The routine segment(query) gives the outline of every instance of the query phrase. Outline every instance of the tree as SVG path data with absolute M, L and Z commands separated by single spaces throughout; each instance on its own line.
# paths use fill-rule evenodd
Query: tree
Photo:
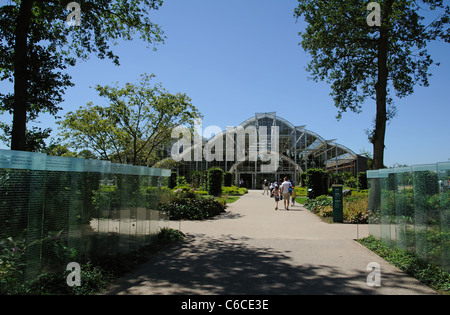
M 66 88 L 73 85 L 68 74 L 63 72 L 69 66 L 74 66 L 79 59 L 85 60 L 92 52 L 102 59 L 107 57 L 119 66 L 119 59 L 109 47 L 109 42 L 120 39 L 132 40 L 135 33 L 139 33 L 142 40 L 153 45 L 163 41 L 161 28 L 149 20 L 149 11 L 158 9 L 163 0 L 136 0 L 132 1 L 118 0 L 101 0 L 95 1 L 77 0 L 81 7 L 81 26 L 67 26 L 66 21 L 69 14 L 67 7 L 69 1 L 53 0 L 40 1 L 28 0 L 13 0 L 0 8 L 0 79 L 14 82 L 14 93 L 4 95 L 0 93 L 0 111 L 7 112 L 13 115 L 12 128 L 2 130 L 11 138 L 11 150 L 27 150 L 26 126 L 28 122 L 33 121 L 40 113 L 45 112 L 55 116 L 60 109 L 57 105 L 63 101 L 62 96 Z
M 440 39 L 450 43 L 450 7 L 443 5 L 443 0 L 422 0 L 419 6 L 419 1 L 407 0 L 380 0 L 381 14 L 381 25 L 370 27 L 367 22 L 367 6 L 370 1 L 352 0 L 332 0 L 326 1 L 300 0 L 294 14 L 298 18 L 303 16 L 308 25 L 302 36 L 301 46 L 311 54 L 312 59 L 307 68 L 315 81 L 325 81 L 331 85 L 332 95 L 338 111 L 338 118 L 348 110 L 359 113 L 366 98 L 374 99 L 376 103 L 376 116 L 373 129 L 368 131 L 369 139 L 373 146 L 373 169 L 383 168 L 386 124 L 395 116 L 396 110 L 390 95 L 392 88 L 399 99 L 413 93 L 415 85 L 429 86 L 429 70 L 432 64 L 440 65 L 432 60 L 426 49 L 429 42 Z M 422 6 L 439 13 L 427 26 L 423 24 L 425 17 L 418 13 L 425 11 Z
M 58 122 L 63 140 L 68 140 L 68 146 L 77 149 L 90 149 L 102 159 L 115 161 L 121 163 L 129 163 L 135 165 L 153 165 L 158 159 L 157 153 L 162 146 L 167 145 L 172 141 L 171 134 L 174 128 L 181 125 L 188 125 L 193 126 L 196 118 L 200 119 L 201 115 L 185 94 L 178 93 L 172 94 L 167 91 L 159 84 L 151 86 L 150 82 L 154 75 L 141 75 L 141 81 L 138 85 L 127 83 L 122 89 L 117 86 L 103 86 L 97 85 L 95 88 L 100 96 L 104 97 L 109 101 L 109 105 L 105 106 L 95 105 L 91 102 L 74 112 L 68 112 L 63 120 Z
M 51 136 L 50 135 L 52 130 L 51 128 L 47 128 L 43 130 L 38 127 L 34 126 L 26 130 L 25 135 L 25 144 L 24 151 L 35 152 L 40 152 L 46 149 L 47 145 L 44 140 Z M 11 144 L 11 126 L 0 122 L 0 129 L 2 129 L 4 133 L 3 135 L 0 135 L 0 140 L 7 144 Z

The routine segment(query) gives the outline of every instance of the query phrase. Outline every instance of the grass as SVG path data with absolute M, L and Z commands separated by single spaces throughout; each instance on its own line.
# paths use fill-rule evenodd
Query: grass
M 307 197 L 305 196 L 301 196 L 303 197 L 296 197 L 295 199 L 296 203 L 304 205 L 307 199 Z
M 389 246 L 381 241 L 372 236 L 365 238 L 357 241 L 393 265 L 402 270 L 441 294 L 450 295 L 450 273 L 444 271 L 440 268 L 430 263 L 423 260 L 413 253 L 393 246 Z
M 235 196 L 223 195 L 218 197 L 209 195 L 198 195 L 199 198 L 213 198 L 218 201 L 224 204 L 234 203 L 236 201 L 241 197 L 239 196 Z
M 230 204 L 228 203 L 233 203 L 239 199 L 241 197 L 239 196 L 222 196 L 220 197 L 216 197 L 216 201 L 217 200 L 220 202 Z

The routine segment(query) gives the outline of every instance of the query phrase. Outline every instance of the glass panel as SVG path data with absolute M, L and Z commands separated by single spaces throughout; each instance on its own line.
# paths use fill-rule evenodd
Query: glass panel
M 438 266 L 447 271 L 450 270 L 449 252 L 450 248 L 450 161 L 436 164 L 368 171 L 367 175 L 370 192 L 369 203 L 370 216 L 369 223 L 369 233 L 387 243 L 394 243 L 399 247 L 415 253 L 422 258 Z
M 394 205 L 394 197 L 395 191 L 393 185 L 393 175 L 389 169 L 384 169 L 379 171 L 380 177 L 381 200 L 380 211 L 381 237 L 381 238 L 386 244 L 390 244 L 392 240 L 392 235 L 395 235 L 392 230 L 393 226 L 395 226 L 393 221 L 396 219 L 392 216 Z
M 404 168 L 399 168 L 394 170 L 395 182 L 395 187 L 396 191 L 395 196 L 395 205 L 396 227 L 396 244 L 399 248 L 406 249 L 410 249 L 414 243 L 414 209 L 413 198 L 412 177 L 411 168 L 408 167 Z
M 439 196 L 440 210 L 440 228 L 441 236 L 440 234 L 441 254 L 441 264 L 443 269 L 450 272 L 450 162 L 443 163 L 438 163 L 437 167 L 438 169 Z
M 420 165 L 418 166 L 413 166 L 414 196 L 415 222 L 415 244 L 416 246 L 415 251 L 418 256 L 424 259 L 430 258 L 431 243 L 427 243 L 428 235 L 429 232 L 436 232 L 428 230 L 434 227 L 435 214 L 428 201 L 431 196 L 437 192 L 437 186 L 438 184 L 436 170 L 436 165 Z
M 369 194 L 368 208 L 369 212 L 369 233 L 379 239 L 381 238 L 380 213 L 381 215 L 380 208 L 381 199 L 380 186 L 380 180 L 378 171 L 368 171 L 367 175 Z
M 46 272 L 63 272 L 70 261 L 82 262 L 98 256 L 133 250 L 151 240 L 150 234 L 157 234 L 161 226 L 167 226 L 166 218 L 156 210 L 160 201 L 161 191 L 170 191 L 161 185 L 167 185 L 171 170 L 153 169 L 128 165 L 113 164 L 106 161 L 88 160 L 50 156 L 35 153 L 0 150 L 0 251 L 15 253 L 16 265 L 22 268 L 16 272 L 8 268 L 8 279 L 15 283 L 23 281 L 33 280 L 40 274 Z M 2 274 L 5 269 L 0 261 L 0 270 Z

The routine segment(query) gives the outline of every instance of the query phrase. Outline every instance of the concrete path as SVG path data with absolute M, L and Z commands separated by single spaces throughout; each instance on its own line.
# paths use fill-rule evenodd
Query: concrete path
M 322 222 L 318 217 L 299 205 L 290 207 L 290 211 L 284 210 L 281 201 L 278 212 L 274 210 L 274 200 L 256 189 L 228 206 L 227 213 L 208 221 L 198 222 L 183 221 L 171 222 L 171 228 L 179 229 L 187 235 L 186 240 L 177 244 L 158 254 L 133 273 L 120 279 L 105 294 L 194 294 L 232 294 L 259 295 L 263 294 L 284 295 L 319 294 L 436 294 L 432 290 L 388 263 L 354 240 L 368 235 L 368 225 L 330 224 Z M 366 280 L 370 272 L 366 268 L 370 262 L 378 263 L 381 268 L 381 287 L 370 287 Z

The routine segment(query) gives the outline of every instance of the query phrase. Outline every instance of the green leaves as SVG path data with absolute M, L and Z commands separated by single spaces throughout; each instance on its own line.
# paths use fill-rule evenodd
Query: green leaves
M 372 236 L 365 238 L 357 241 L 390 263 L 411 275 L 423 283 L 437 290 L 441 290 L 444 292 L 448 293 L 450 289 L 450 275 L 449 273 L 434 265 L 423 260 L 413 253 L 396 247 L 391 244 L 386 244 Z
M 178 199 L 166 204 L 161 204 L 158 210 L 166 212 L 169 216 L 171 220 L 203 220 L 208 219 L 225 212 L 226 206 L 218 201 L 212 198 L 178 198 Z
M 119 66 L 119 58 L 110 47 L 110 42 L 117 43 L 117 39 L 130 40 L 134 39 L 134 34 L 139 33 L 141 39 L 154 47 L 164 41 L 163 32 L 159 26 L 150 21 L 150 12 L 159 8 L 162 4 L 162 0 L 136 0 L 132 1 L 116 0 L 103 0 L 97 1 L 77 0 L 81 7 L 82 17 L 81 27 L 69 27 L 65 24 L 68 13 L 66 7 L 68 2 L 59 0 L 49 1 L 28 1 L 13 1 L 8 5 L 0 6 L 0 79 L 15 82 L 14 92 L 7 95 L 0 95 L 0 110 L 7 111 L 14 115 L 15 124 L 11 131 L 13 145 L 20 150 L 28 150 L 25 144 L 26 122 L 33 121 L 44 111 L 56 117 L 65 90 L 73 85 L 70 76 L 64 71 L 70 66 L 74 66 L 77 59 L 87 59 L 92 53 L 101 59 L 108 58 Z
M 187 95 L 179 93 L 173 94 L 167 91 L 159 84 L 151 85 L 151 80 L 156 76 L 143 74 L 139 84 L 127 83 L 124 87 L 114 86 L 103 86 L 97 85 L 95 88 L 102 97 L 106 98 L 110 103 L 106 106 L 95 106 L 91 103 L 75 112 L 69 112 L 63 120 L 59 122 L 61 131 L 60 135 L 67 141 L 69 145 L 77 149 L 91 148 L 102 159 L 137 165 L 152 165 L 162 157 L 157 157 L 158 149 L 171 141 L 171 130 L 180 125 L 194 125 L 194 119 L 201 116 Z
M 325 81 L 331 85 L 332 97 L 338 110 L 338 119 L 348 110 L 357 113 L 361 112 L 363 103 L 369 98 L 376 100 L 377 114 L 373 129 L 367 132 L 370 141 L 374 146 L 374 167 L 381 169 L 383 165 L 384 143 L 386 123 L 396 115 L 396 109 L 393 103 L 393 94 L 400 98 L 413 94 L 415 85 L 429 86 L 430 68 L 434 63 L 426 48 L 430 41 L 441 39 L 450 42 L 450 5 L 445 6 L 441 0 L 423 0 L 420 6 L 417 1 L 405 0 L 377 0 L 381 8 L 381 26 L 369 27 L 366 22 L 368 2 L 360 0 L 332 0 L 328 1 L 300 0 L 294 14 L 298 18 L 303 17 L 307 25 L 306 30 L 300 34 L 302 38 L 301 45 L 312 57 L 307 67 L 314 81 Z M 425 11 L 427 6 L 432 11 L 440 9 L 438 13 L 433 12 L 434 20 L 424 25 L 425 17 L 421 13 Z
M 381 28 L 368 27 L 365 21 L 367 2 L 355 0 L 343 1 L 320 1 L 300 0 L 294 15 L 298 18 L 303 16 L 308 25 L 302 36 L 301 46 L 312 55 L 312 60 L 308 65 L 307 69 L 312 75 L 312 79 L 319 81 L 325 80 L 332 85 L 332 95 L 339 110 L 339 115 L 347 110 L 360 112 L 362 102 L 369 97 L 374 97 L 377 80 L 379 39 Z M 397 97 L 403 97 L 413 93 L 413 86 L 417 84 L 428 86 L 429 68 L 434 62 L 426 50 L 426 46 L 429 41 L 440 39 L 449 40 L 449 6 L 444 6 L 441 1 L 422 1 L 433 10 L 437 8 L 442 10 L 433 22 L 428 25 L 423 25 L 424 17 L 418 14 L 424 10 L 416 2 L 403 0 L 381 1 L 382 9 L 382 27 L 387 33 L 389 38 L 388 57 L 388 78 L 391 82 Z

